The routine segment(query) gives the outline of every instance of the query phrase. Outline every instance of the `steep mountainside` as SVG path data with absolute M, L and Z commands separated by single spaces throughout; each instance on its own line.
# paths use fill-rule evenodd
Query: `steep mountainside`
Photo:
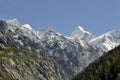
M 103 56 L 96 60 L 92 63 L 83 71 L 72 80 L 120 80 L 120 46 L 118 46 L 118 47 L 114 49 L 103 55 Z
M 120 31 L 118 30 L 113 31 L 105 34 L 101 37 L 102 36 L 95 37 L 97 36 L 92 35 L 92 33 L 86 31 L 81 27 L 80 26 L 76 28 L 74 32 L 72 33 L 71 37 L 67 37 L 60 34 L 56 32 L 52 29 L 49 27 L 46 29 L 39 31 L 34 30 L 29 24 L 27 24 L 21 25 L 19 21 L 16 19 L 12 19 L 14 20 L 9 20 L 5 21 L 1 20 L 0 23 L 0 42 L 6 44 L 8 48 L 23 49 L 31 52 L 30 55 L 34 53 L 34 51 L 38 55 L 43 59 L 44 63 L 42 61 L 41 67 L 38 67 L 42 69 L 36 73 L 38 73 L 42 71 L 47 73 L 42 73 L 40 74 L 44 74 L 43 78 L 45 78 L 45 80 L 67 80 L 80 72 L 85 68 L 92 62 L 103 54 L 103 51 L 101 50 L 107 51 L 119 45 L 120 41 L 119 38 L 120 40 L 119 34 L 120 36 Z M 27 55 L 27 60 L 31 60 L 30 59 Z M 49 72 L 46 72 L 46 69 L 51 69 L 47 71 Z M 35 68 L 36 70 L 36 65 L 33 65 Z M 33 76 L 32 72 L 31 71 L 31 76 Z M 51 74 L 54 72 L 56 75 Z M 33 63 L 35 63 L 35 60 L 33 59 L 34 60 Z M 31 68 L 26 68 L 27 70 Z M 24 79 L 25 79 L 23 76 L 21 77 Z M 14 76 L 15 76 L 15 74 L 11 75 Z M 13 50 L 13 54 L 15 54 Z M 45 69 L 43 68 L 42 67 L 45 67 Z M 39 62 L 36 63 L 39 64 Z M 20 72 L 18 71 L 17 71 L 18 73 Z
M 89 42 L 90 44 L 98 47 L 102 49 L 102 50 L 106 52 L 114 48 L 120 44 L 120 30 L 114 30 L 109 32 L 108 32 L 100 36 L 93 39 Z M 98 45 L 96 45 L 96 44 L 97 44 Z
M 37 37 L 33 37 L 29 38 L 25 36 L 27 32 L 23 34 L 21 34 L 25 31 L 21 32 L 19 28 L 14 25 L 14 26 L 5 22 L 6 21 L 0 21 L 0 68 L 0 79 L 3 80 L 18 80 L 16 79 L 23 80 L 68 80 L 68 76 L 69 77 L 60 66 L 60 65 L 56 63 L 53 59 L 48 56 L 42 48 L 38 47 L 36 47 L 40 45 L 31 40 L 34 38 L 36 38 Z M 31 48 L 28 46 L 34 46 L 34 49 L 33 47 Z M 22 33 L 20 34 L 18 36 L 18 33 Z M 34 33 L 29 33 L 32 34 Z
M 67 74 L 72 76 L 84 69 L 87 65 L 93 61 L 98 57 L 102 55 L 103 52 L 97 48 L 95 47 L 90 46 L 87 42 L 81 40 L 73 39 L 70 40 L 70 39 L 63 36 L 57 33 L 53 30 L 49 28 L 44 31 L 45 32 L 42 38 L 41 39 L 42 43 L 41 41 L 40 45 L 46 52 L 50 56 L 61 65 Z
M 30 52 L 32 51 L 25 50 L 21 48 L 12 48 L 5 45 L 1 43 L 0 42 L 1 47 L 0 45 L 0 79 L 3 80 L 67 80 L 67 74 L 65 77 L 65 74 L 63 70 L 61 69 L 60 68 L 57 63 L 56 63 L 50 58 L 46 55 L 45 54 L 43 50 L 40 51 L 39 54 L 35 52 Z
M 22 48 L 26 50 L 33 51 L 40 53 L 40 52 L 42 48 L 45 52 L 45 55 L 49 57 L 52 61 L 50 62 L 54 62 L 53 66 L 59 65 L 56 68 L 58 72 L 59 72 L 58 77 L 61 77 L 62 76 L 62 80 L 66 80 L 69 78 L 67 77 L 72 77 L 81 71 L 93 61 L 97 58 L 103 54 L 103 53 L 100 49 L 89 45 L 86 41 L 78 39 L 70 38 L 60 35 L 62 34 L 57 33 L 52 29 L 50 27 L 44 30 L 40 31 L 36 31 L 31 28 L 29 24 L 21 25 L 18 23 L 20 22 L 15 19 L 14 20 L 6 21 L 0 21 L 0 40 L 6 42 L 4 43 L 10 46 L 10 47 L 17 48 Z M 68 75 L 65 77 L 62 75 Z M 50 68 L 49 65 L 46 67 Z M 48 75 L 47 78 L 49 78 Z M 56 80 L 56 78 L 53 79 Z M 61 78 L 57 79 L 59 80 Z M 44 55 L 43 57 L 45 57 Z

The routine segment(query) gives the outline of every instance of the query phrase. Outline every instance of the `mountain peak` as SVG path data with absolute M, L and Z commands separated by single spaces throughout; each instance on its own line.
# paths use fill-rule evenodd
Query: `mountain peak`
M 16 17 L 15 19 L 7 20 L 6 21 L 7 23 L 13 26 L 19 27 L 20 25 L 20 23 L 18 19 Z
M 77 30 L 84 31 L 85 31 L 83 27 L 79 26 L 78 25 Z
M 83 27 L 79 26 L 77 26 L 74 31 L 75 32 L 83 33 L 92 34 L 90 32 L 86 31 Z
M 46 33 L 53 32 L 54 32 L 54 29 L 52 27 L 48 26 L 47 28 L 42 31 L 45 31 Z
M 46 30 L 49 31 L 54 31 L 54 29 L 50 26 L 48 26 Z
M 80 26 L 79 26 L 72 32 L 71 37 L 74 38 L 83 39 L 81 40 L 89 41 L 91 39 L 95 37 L 96 36 L 92 35 L 92 33 L 85 31 L 84 28 L 83 28 Z

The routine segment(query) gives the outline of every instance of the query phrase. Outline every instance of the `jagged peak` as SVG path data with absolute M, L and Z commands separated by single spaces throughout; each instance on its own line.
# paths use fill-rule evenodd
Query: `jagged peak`
M 79 26 L 76 28 L 75 29 L 72 33 L 70 37 L 75 38 L 81 39 L 86 41 L 91 39 L 95 37 L 95 35 L 93 35 L 93 34 L 89 32 L 84 30 L 85 29 L 80 26 Z
M 73 32 L 74 33 L 82 33 L 93 34 L 87 31 L 82 27 L 81 26 L 77 26 Z
M 5 20 L 7 23 L 13 26 L 19 27 L 20 25 L 20 23 L 18 19 L 16 17 L 15 19 L 7 20 Z
M 53 33 L 54 29 L 50 26 L 49 26 L 45 29 L 47 32 L 52 31 Z
M 89 32 L 84 30 L 84 28 L 80 26 L 76 27 L 74 31 L 73 31 L 71 35 L 79 34 L 81 34 L 79 35 L 84 34 L 86 33 L 91 35 L 93 34 Z
M 16 18 L 8 20 L 4 20 L 9 23 L 14 22 L 18 22 L 20 21 Z
M 77 29 L 84 32 L 85 31 L 83 27 L 79 26 L 75 29 Z

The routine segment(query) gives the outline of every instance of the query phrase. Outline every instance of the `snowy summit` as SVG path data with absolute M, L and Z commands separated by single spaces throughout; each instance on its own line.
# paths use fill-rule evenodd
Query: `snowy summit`
M 96 36 L 92 35 L 92 33 L 86 31 L 80 26 L 79 26 L 72 32 L 71 36 L 72 38 L 76 38 L 81 39 L 86 41 L 90 40 Z

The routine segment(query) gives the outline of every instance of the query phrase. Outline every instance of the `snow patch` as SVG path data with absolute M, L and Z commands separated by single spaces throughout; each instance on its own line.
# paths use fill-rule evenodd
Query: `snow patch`
M 23 27 L 20 29 L 27 29 L 32 30 L 31 26 L 29 24 L 25 24 L 21 26 Z

